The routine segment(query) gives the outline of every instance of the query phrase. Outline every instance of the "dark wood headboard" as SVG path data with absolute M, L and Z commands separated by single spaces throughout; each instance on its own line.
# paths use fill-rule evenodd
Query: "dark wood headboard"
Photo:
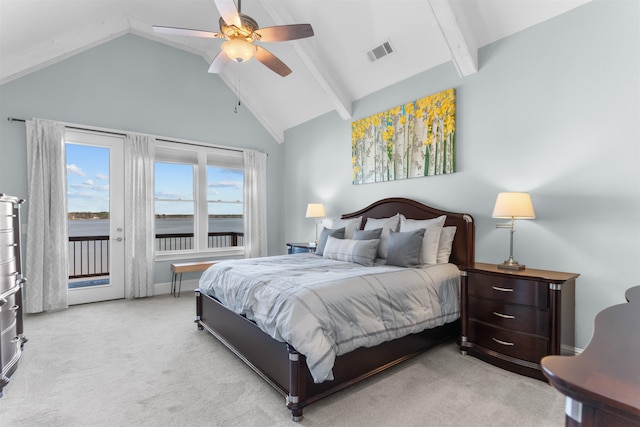
M 368 218 L 385 218 L 390 217 L 398 213 L 402 214 L 409 219 L 429 219 L 438 217 L 442 215 L 446 215 L 445 226 L 456 226 L 457 228 L 454 240 L 452 247 L 451 262 L 461 267 L 469 266 L 474 263 L 474 256 L 475 240 L 474 225 L 472 216 L 468 214 L 449 212 L 434 208 L 413 200 L 404 198 L 386 198 L 373 203 L 367 207 L 358 211 L 341 215 L 343 219 L 352 218 L 362 216 L 363 220 L 361 226 L 363 229 Z

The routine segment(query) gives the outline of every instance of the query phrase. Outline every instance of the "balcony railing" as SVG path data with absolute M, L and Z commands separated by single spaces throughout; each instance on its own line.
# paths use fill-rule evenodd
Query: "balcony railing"
M 109 274 L 109 236 L 78 236 L 69 238 L 69 279 L 104 276 Z M 194 249 L 194 238 L 193 233 L 174 233 L 172 234 L 156 234 L 155 245 L 155 250 L 159 252 L 187 250 Z M 208 236 L 208 248 L 220 248 L 240 246 L 244 246 L 244 234 L 240 232 L 210 232 Z

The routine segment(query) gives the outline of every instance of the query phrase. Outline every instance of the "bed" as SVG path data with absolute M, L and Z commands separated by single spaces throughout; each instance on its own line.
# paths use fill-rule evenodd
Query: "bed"
M 446 319 L 448 323 L 368 347 L 360 347 L 343 354 L 336 355 L 329 380 L 318 382 L 318 373 L 310 371 L 304 352 L 298 352 L 294 345 L 275 339 L 259 327 L 251 316 L 238 314 L 221 303 L 219 299 L 207 294 L 204 290 L 199 288 L 196 292 L 196 322 L 199 329 L 205 329 L 232 351 L 285 398 L 286 406 L 291 412 L 293 421 L 302 420 L 304 407 L 325 397 L 397 364 L 441 343 L 458 337 L 460 332 L 459 320 Z M 365 228 L 367 219 L 387 218 L 401 213 L 408 220 L 432 219 L 446 215 L 444 226 L 455 226 L 456 230 L 451 248 L 450 263 L 459 267 L 470 266 L 474 261 L 474 225 L 471 215 L 439 210 L 409 199 L 399 198 L 388 198 L 376 202 L 361 210 L 342 215 L 342 219 L 347 220 L 362 217 L 361 228 Z M 304 260 L 305 254 L 298 254 L 296 260 Z M 285 256 L 268 258 L 285 260 Z

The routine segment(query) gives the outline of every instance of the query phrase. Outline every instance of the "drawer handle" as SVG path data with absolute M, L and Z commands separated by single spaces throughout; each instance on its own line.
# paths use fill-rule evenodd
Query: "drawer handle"
M 15 305 L 11 307 L 8 309 L 11 311 L 17 311 L 19 309 L 19 305 Z
M 498 343 L 502 345 L 509 346 L 514 346 L 514 343 L 509 342 L 500 340 L 495 338 L 496 337 L 492 337 L 492 341 L 493 340 Z
M 510 315 L 499 313 L 494 311 L 493 314 L 499 317 L 501 317 L 507 319 L 513 319 L 516 317 L 512 315 Z
M 497 291 L 506 292 L 513 292 L 513 289 L 508 288 L 504 288 L 500 287 L 492 286 L 493 289 Z

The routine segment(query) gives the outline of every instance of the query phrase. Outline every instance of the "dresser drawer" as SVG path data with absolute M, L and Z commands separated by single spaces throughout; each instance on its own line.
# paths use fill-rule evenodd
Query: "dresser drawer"
M 539 335 L 545 338 L 549 336 L 549 316 L 548 311 L 526 306 L 507 304 L 500 301 L 470 296 L 468 314 L 469 318 L 491 324 L 503 328 L 515 331 Z
M 548 283 L 536 281 L 484 274 L 473 272 L 469 272 L 469 279 L 468 294 L 493 299 L 514 304 L 518 304 L 541 308 L 548 308 Z
M 549 353 L 547 339 L 495 327 L 484 324 L 471 320 L 469 323 L 469 337 L 472 342 L 485 348 L 507 356 L 536 363 L 540 363 L 540 359 Z
M 1 353 L 1 365 L 4 372 L 6 366 L 9 365 L 13 358 L 18 356 L 20 353 L 20 340 L 17 336 L 16 327 L 16 323 L 15 321 L 0 333 L 0 339 L 2 344 Z
M 0 306 L 0 330 L 6 329 L 5 328 L 16 321 L 16 316 L 19 306 L 16 302 L 16 296 L 15 292 L 19 291 L 19 286 L 16 286 L 13 294 L 6 296 L 7 302 Z
M 14 226 L 14 220 L 15 216 L 14 209 L 14 205 L 11 203 L 0 202 L 0 230 L 8 229 L 12 230 Z
M 5 262 L 0 262 L 0 293 L 3 293 L 16 286 L 17 271 L 16 266 L 15 258 Z
M 13 231 L 13 230 L 0 230 L 0 262 L 9 260 L 14 258 L 16 250 L 17 245 Z

